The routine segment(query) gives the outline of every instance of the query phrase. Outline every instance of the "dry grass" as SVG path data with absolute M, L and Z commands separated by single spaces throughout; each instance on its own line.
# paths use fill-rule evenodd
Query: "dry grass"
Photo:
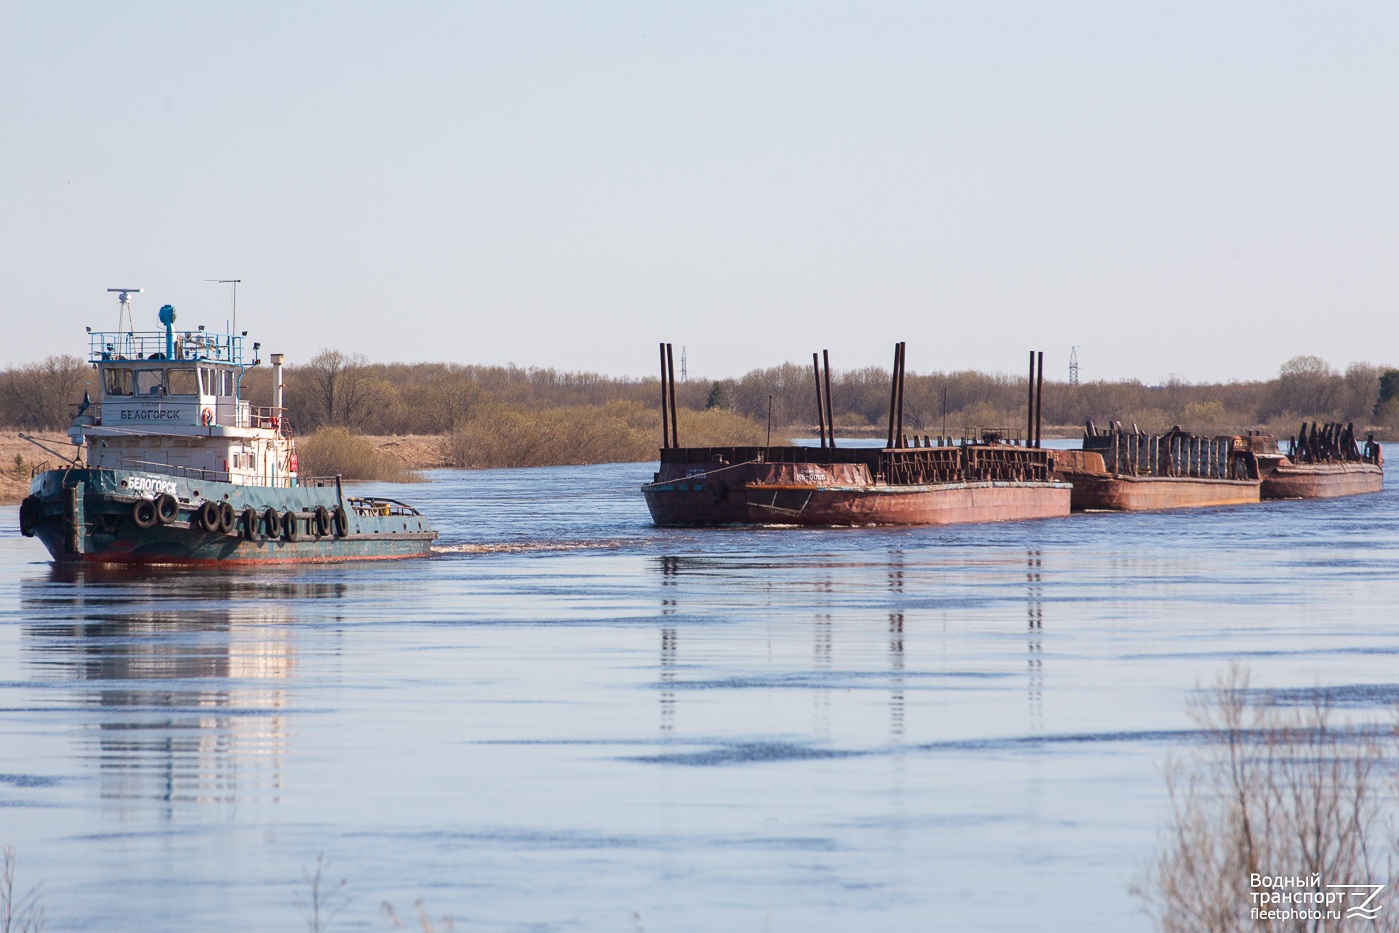
M 14 847 L 7 845 L 3 847 L 3 860 L 0 864 L 0 933 L 42 933 L 45 925 L 45 912 L 38 901 L 39 889 L 37 885 L 24 894 L 15 894 L 15 879 L 17 859 Z
M 418 900 L 415 904 L 418 915 L 417 919 L 422 933 L 453 933 L 455 926 L 454 919 L 449 916 L 440 917 L 435 925 L 428 915 L 423 900 Z M 381 914 L 390 921 L 392 930 L 405 930 L 410 929 L 399 916 L 392 904 L 386 901 L 381 906 Z
M 400 460 L 382 452 L 368 439 L 343 428 L 325 428 L 297 440 L 300 473 L 305 476 L 333 476 L 338 474 L 347 480 L 371 480 L 393 482 L 413 481 L 417 478 Z
M 40 462 L 48 460 L 56 463 L 60 461 L 29 443 L 20 439 L 17 432 L 0 432 L 0 504 L 18 503 L 30 490 L 30 470 Z M 66 438 L 59 435 L 61 440 L 53 446 L 70 455 L 75 449 L 68 444 Z
M 306 895 L 297 894 L 297 905 L 307 923 L 308 933 L 326 933 L 332 920 L 348 905 L 349 900 L 346 891 L 348 880 L 342 877 L 338 882 L 328 883 L 325 872 L 331 867 L 323 852 L 317 854 L 314 870 L 307 866 L 303 866 L 303 880 L 307 887 Z
M 615 402 L 602 405 L 530 409 L 497 405 L 475 408 L 464 424 L 446 439 L 443 452 L 454 465 L 467 468 L 486 468 L 645 461 L 655 459 L 661 440 L 660 411 L 632 402 Z M 685 447 L 730 444 L 762 444 L 766 428 L 728 410 L 691 411 L 683 410 L 679 414 L 679 433 Z
M 1250 690 L 1248 672 L 1234 665 L 1204 698 L 1192 704 L 1191 716 L 1210 738 L 1201 747 L 1167 766 L 1170 817 L 1155 859 L 1132 890 L 1144 900 L 1158 928 L 1166 933 L 1232 933 L 1236 931 L 1399 931 L 1399 916 L 1392 898 L 1379 898 L 1368 906 L 1384 905 L 1376 919 L 1344 916 L 1370 892 L 1352 898 L 1351 889 L 1326 886 L 1388 884 L 1395 866 L 1393 769 L 1399 744 L 1393 724 L 1337 722 L 1324 693 L 1317 691 L 1307 705 L 1282 706 Z M 1332 894 L 1330 906 L 1255 902 L 1276 891 Z M 1257 918 L 1251 912 L 1256 907 L 1264 910 L 1317 909 L 1321 917 Z M 1254 883 L 1254 876 L 1316 878 L 1316 884 L 1299 888 Z

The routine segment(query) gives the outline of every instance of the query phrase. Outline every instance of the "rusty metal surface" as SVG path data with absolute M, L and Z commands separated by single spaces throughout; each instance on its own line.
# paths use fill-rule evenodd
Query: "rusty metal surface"
M 1257 503 L 1260 498 L 1260 479 L 1239 480 L 1184 477 L 1113 476 L 1109 474 L 1061 471 L 1061 476 L 1073 485 L 1072 506 L 1074 510 L 1144 511 Z
M 1265 499 L 1307 499 L 1340 497 L 1378 492 L 1383 489 L 1383 468 L 1377 464 L 1362 462 L 1349 462 L 1306 464 L 1294 464 L 1284 460 L 1263 478 L 1260 495 Z
M 1072 472 L 1102 474 L 1107 472 L 1105 461 L 1101 454 L 1093 451 L 1075 450 L 1057 450 L 1053 452 L 1056 470 L 1060 474 Z
M 1343 424 L 1338 422 L 1320 424 L 1313 421 L 1309 427 L 1304 421 L 1297 435 L 1290 438 L 1287 454 L 1290 461 L 1296 464 L 1314 464 L 1344 462 L 1360 462 L 1380 465 L 1382 461 L 1380 446 L 1376 441 L 1373 434 L 1369 434 L 1363 443 L 1358 441 L 1352 423 Z
M 920 486 L 815 487 L 800 485 L 753 484 L 745 488 L 749 523 L 818 526 L 903 525 L 935 525 L 1011 521 L 1068 516 L 1070 509 L 1070 488 L 1064 483 L 956 483 Z
M 1233 436 L 1206 437 L 1193 435 L 1176 428 L 1164 435 L 1150 435 L 1135 429 L 1127 431 L 1115 422 L 1104 433 L 1089 422 L 1084 438 L 1084 450 L 1056 452 L 1056 476 L 1073 484 L 1072 506 L 1076 510 L 1143 511 L 1256 503 L 1260 498 L 1260 460 L 1252 439 Z
M 642 488 L 654 521 L 660 525 L 707 525 L 787 523 L 821 525 L 884 524 L 936 524 L 1014 520 L 1068 515 L 1070 487 L 1053 481 L 1048 451 L 1005 446 L 892 448 L 709 448 L 665 450 L 654 480 Z
M 1082 449 L 1099 453 L 1104 458 L 1106 471 L 1115 476 L 1227 479 L 1259 479 L 1258 457 L 1246 438 L 1228 435 L 1213 437 L 1192 435 L 1177 428 L 1163 435 L 1151 435 L 1137 430 L 1125 431 L 1119 425 L 1106 432 L 1095 432 L 1090 423 L 1090 433 L 1085 433 Z

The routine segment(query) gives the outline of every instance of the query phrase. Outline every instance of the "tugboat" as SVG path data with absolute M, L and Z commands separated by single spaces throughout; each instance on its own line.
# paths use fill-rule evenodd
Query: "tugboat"
M 204 329 L 176 333 L 174 308 L 166 304 L 158 313 L 165 332 L 90 332 L 89 362 L 95 366 L 101 391 L 99 407 L 86 394 L 68 433 L 78 453 L 60 468 L 47 461 L 36 469 L 19 513 L 22 534 L 40 539 L 57 563 L 224 565 L 394 559 L 429 555 L 437 533 L 419 511 L 393 499 L 346 496 L 340 477 L 300 477 L 294 443 L 282 403 L 282 354 L 272 354 L 274 396 L 271 408 L 252 406 L 241 394 L 241 377 L 260 359 L 244 360 L 245 333 L 214 334 Z M 130 319 L 128 288 L 120 293 L 124 320 Z

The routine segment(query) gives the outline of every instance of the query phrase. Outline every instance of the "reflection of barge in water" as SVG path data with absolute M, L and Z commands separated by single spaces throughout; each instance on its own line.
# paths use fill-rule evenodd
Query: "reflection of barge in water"
M 1320 426 L 1314 422 L 1309 427 L 1304 423 L 1298 434 L 1289 439 L 1288 452 L 1283 454 L 1272 437 L 1261 434 L 1253 437 L 1263 476 L 1261 494 L 1264 499 L 1313 498 L 1328 498 L 1379 492 L 1383 487 L 1383 460 L 1380 446 L 1371 433 L 1362 444 L 1356 440 L 1353 424 L 1330 423 Z
M 1204 437 L 1187 434 L 1177 427 L 1165 435 L 1151 435 L 1135 430 L 1127 433 L 1118 424 L 1101 433 L 1089 421 L 1081 451 L 1056 451 L 1056 475 L 1073 485 L 1072 506 L 1075 510 L 1139 511 L 1258 503 L 1261 483 L 1258 460 L 1247 439 L 1232 436 Z
M 283 563 L 386 559 L 427 555 L 437 534 L 418 511 L 394 500 L 345 496 L 339 477 L 301 478 L 281 399 L 281 355 L 273 354 L 274 404 L 269 408 L 252 407 L 240 394 L 244 364 L 242 335 L 174 331 L 175 310 L 167 304 L 159 314 L 165 333 L 91 333 L 91 356 L 102 390 L 100 409 L 92 410 L 86 400 L 68 433 L 79 455 L 62 468 L 38 467 L 20 511 L 21 532 L 39 538 L 58 562 L 169 564 Z
M 818 365 L 816 378 L 821 447 L 789 446 L 684 448 L 674 442 L 677 424 L 674 402 L 673 365 L 668 365 L 668 346 L 662 347 L 663 441 L 658 472 L 642 491 L 657 526 L 778 525 L 842 526 L 853 525 L 928 525 L 1006 521 L 1068 515 L 1070 486 L 1054 479 L 1049 451 L 1007 443 L 1005 432 L 978 433 L 954 444 L 951 438 L 907 437 L 903 430 L 903 343 L 895 353 L 888 442 L 884 448 L 837 448 L 831 423 L 829 360 L 823 379 Z M 1035 379 L 1031 379 L 1031 399 L 1035 400 Z M 1031 404 L 1031 435 L 1036 405 Z

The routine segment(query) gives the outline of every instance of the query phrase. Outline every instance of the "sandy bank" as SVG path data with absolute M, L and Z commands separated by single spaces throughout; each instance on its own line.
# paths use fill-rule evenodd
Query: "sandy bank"
M 0 504 L 17 504 L 29 491 L 31 469 L 45 460 L 60 465 L 61 461 L 19 437 L 19 432 L 4 431 L 0 433 Z M 55 442 L 48 446 L 69 454 L 73 449 L 62 432 L 41 432 L 37 435 Z

